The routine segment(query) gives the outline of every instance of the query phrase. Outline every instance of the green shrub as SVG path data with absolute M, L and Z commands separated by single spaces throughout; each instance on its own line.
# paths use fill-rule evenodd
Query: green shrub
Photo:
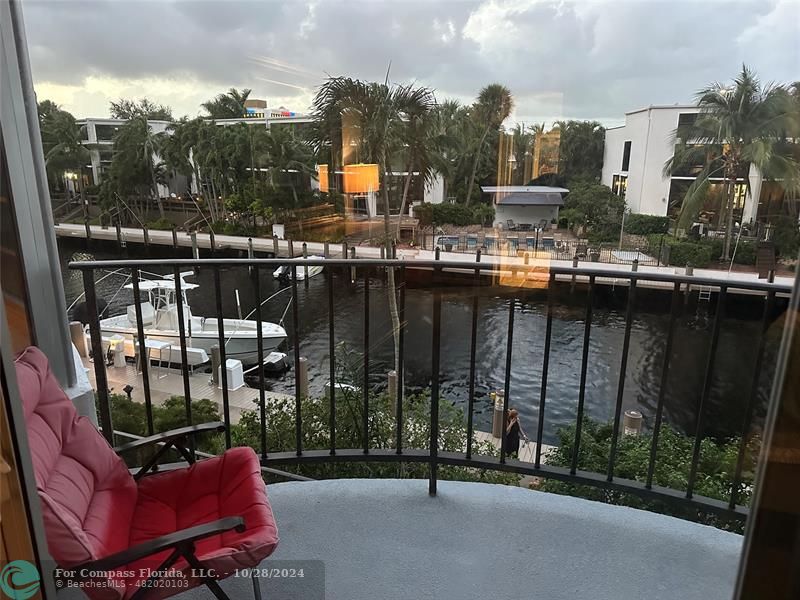
M 461 226 L 476 224 L 484 225 L 491 222 L 494 218 L 494 207 L 486 204 L 479 204 L 473 207 L 469 207 L 462 204 L 443 203 L 439 204 L 423 203 L 414 206 L 414 214 L 419 220 L 421 226 L 439 226 L 447 224 Z
M 757 244 L 752 242 L 741 242 L 741 240 L 736 248 L 736 253 L 734 256 L 734 264 L 751 265 L 756 265 Z M 732 241 L 731 251 L 733 254 L 733 250 L 736 245 L 735 240 Z
M 796 218 L 788 216 L 783 216 L 772 219 L 774 228 L 772 236 L 778 256 L 787 259 L 797 259 L 800 248 L 800 229 Z
M 634 495 L 618 491 L 572 484 L 554 480 L 546 480 L 537 488 L 544 491 L 575 496 L 608 503 L 642 508 L 740 532 L 744 524 L 738 521 L 726 522 L 715 516 L 655 500 L 646 500 Z M 736 438 L 720 441 L 704 438 L 702 443 L 694 494 L 728 502 L 732 490 L 740 440 Z M 695 438 L 681 434 L 665 423 L 660 432 L 653 484 L 682 491 L 687 488 Z M 614 425 L 584 418 L 578 460 L 578 469 L 596 473 L 606 473 Z M 624 435 L 619 439 L 614 477 L 644 482 L 647 477 L 652 436 L 649 432 L 638 436 Z M 739 503 L 746 506 L 750 504 L 753 480 L 760 441 L 757 435 L 747 442 L 742 477 L 737 493 Z M 575 436 L 575 424 L 558 429 L 559 443 L 547 456 L 547 465 L 571 467 Z
M 669 217 L 643 214 L 631 214 L 626 216 L 625 225 L 625 232 L 634 235 L 663 234 L 668 232 L 670 221 Z
M 651 254 L 657 253 L 662 246 L 669 246 L 669 264 L 674 266 L 683 267 L 689 265 L 700 268 L 708 266 L 718 254 L 714 254 L 714 242 L 706 241 L 699 241 L 695 242 L 662 235 L 652 234 L 648 236 L 648 241 Z
M 171 221 L 163 217 L 156 220 L 150 221 L 146 224 L 148 229 L 159 230 L 171 230 L 174 225 Z

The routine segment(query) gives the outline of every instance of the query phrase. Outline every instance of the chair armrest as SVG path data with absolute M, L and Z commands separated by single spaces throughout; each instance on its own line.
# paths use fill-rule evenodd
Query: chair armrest
M 234 529 L 240 533 L 245 530 L 244 519 L 238 515 L 234 517 L 226 517 L 218 520 L 188 528 L 147 541 L 106 557 L 79 565 L 70 569 L 70 571 L 79 572 L 84 569 L 91 571 L 110 571 L 131 563 L 148 556 L 170 549 L 177 549 L 183 546 L 190 552 L 192 542 Z
M 158 444 L 170 442 L 186 437 L 208 432 L 215 432 L 220 433 L 225 431 L 226 427 L 224 423 L 220 422 L 212 422 L 202 424 L 189 426 L 175 429 L 169 431 L 156 434 L 121 445 L 114 448 L 115 452 L 119 454 L 133 450 Z

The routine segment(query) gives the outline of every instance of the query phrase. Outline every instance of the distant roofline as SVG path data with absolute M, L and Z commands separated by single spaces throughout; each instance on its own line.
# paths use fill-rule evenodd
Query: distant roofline
M 629 115 L 641 112 L 652 110 L 676 109 L 685 110 L 693 110 L 700 111 L 700 107 L 696 105 L 690 104 L 674 104 L 672 105 L 652 105 L 638 109 L 627 111 L 624 115 Z
M 481 190 L 486 193 L 565 193 L 569 193 L 568 189 L 562 187 L 546 186 L 537 186 L 482 186 Z
M 250 122 L 262 123 L 267 122 L 290 122 L 298 120 L 311 120 L 311 115 L 301 114 L 297 113 L 293 116 L 279 117 L 271 117 L 267 116 L 259 117 L 241 117 L 225 119 L 214 119 L 210 117 L 199 117 L 207 121 L 213 121 L 217 123 L 234 123 L 241 122 L 245 123 Z M 121 124 L 128 121 L 125 119 L 120 119 L 109 117 L 85 117 L 76 119 L 76 123 L 86 123 L 90 121 L 102 124 Z M 148 123 L 171 124 L 179 122 L 179 119 L 169 120 L 148 119 Z

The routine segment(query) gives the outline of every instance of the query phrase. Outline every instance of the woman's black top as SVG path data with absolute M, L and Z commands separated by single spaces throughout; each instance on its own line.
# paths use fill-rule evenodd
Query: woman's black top
M 516 454 L 519 452 L 520 440 L 520 426 L 518 421 L 515 421 L 511 427 L 506 433 L 505 449 L 507 455 Z

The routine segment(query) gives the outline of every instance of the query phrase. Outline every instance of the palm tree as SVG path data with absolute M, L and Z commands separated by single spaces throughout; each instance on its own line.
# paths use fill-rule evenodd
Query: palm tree
M 244 116 L 245 112 L 245 104 L 252 90 L 248 88 L 244 88 L 240 90 L 231 87 L 228 92 L 219 94 L 210 100 L 200 105 L 204 108 L 212 119 L 218 119 L 239 118 Z
M 78 175 L 77 182 L 81 204 L 84 209 L 84 215 L 88 217 L 88 207 L 84 201 L 84 193 L 82 172 L 83 168 L 91 158 L 89 150 L 83 143 L 83 135 L 86 129 L 78 125 L 75 119 L 69 112 L 61 110 L 58 106 L 49 101 L 45 101 L 39 105 L 40 119 L 40 129 L 42 138 L 46 170 L 52 179 L 62 176 L 65 171 L 77 171 Z
M 150 127 L 145 116 L 139 115 L 131 119 L 120 128 L 114 138 L 114 154 L 111 167 L 112 174 L 122 187 L 121 191 L 134 190 L 141 195 L 144 188 L 149 188 L 150 193 L 154 196 L 157 202 L 160 217 L 164 218 L 164 209 L 158 186 L 164 180 L 164 164 L 159 160 L 161 147 L 164 137 L 163 133 L 154 133 Z
M 310 150 L 307 145 L 296 138 L 292 129 L 288 126 L 273 126 L 263 138 L 273 186 L 275 186 L 275 178 L 271 175 L 275 173 L 288 182 L 292 192 L 295 209 L 299 204 L 296 186 L 296 173 L 307 175 L 313 172 L 312 157 Z
M 470 205 L 476 175 L 481 154 L 489 132 L 498 129 L 503 122 L 509 117 L 513 109 L 513 100 L 510 90 L 503 85 L 495 83 L 486 86 L 480 91 L 477 101 L 473 106 L 473 113 L 477 122 L 483 126 L 483 132 L 475 149 L 471 173 L 467 189 L 466 204 Z
M 389 85 L 388 79 L 383 83 L 371 83 L 344 77 L 329 78 L 318 90 L 313 103 L 313 112 L 318 134 L 327 130 L 335 123 L 344 121 L 352 125 L 362 159 L 378 165 L 384 216 L 384 239 L 387 255 L 391 257 L 393 236 L 390 231 L 390 214 L 387 169 L 393 152 L 399 150 L 405 143 L 404 134 L 408 133 L 410 127 L 417 127 L 413 122 L 433 105 L 434 101 L 431 89 L 412 85 L 402 86 Z M 399 336 L 400 326 L 394 274 L 394 269 L 388 269 L 389 308 L 392 321 L 395 352 L 395 368 L 399 369 Z M 409 149 L 409 156 L 418 151 Z
M 560 133 L 558 164 L 558 173 L 568 179 L 583 178 L 599 181 L 601 175 L 603 160 L 605 129 L 599 122 L 569 120 L 557 122 Z
M 760 170 L 764 178 L 781 181 L 786 190 L 797 190 L 800 178 L 798 165 L 787 144 L 781 143 L 792 126 L 793 111 L 790 94 L 785 87 L 774 85 L 762 85 L 752 71 L 744 65 L 731 86 L 715 83 L 699 92 L 697 98 L 700 111 L 695 121 L 677 128 L 674 133 L 676 147 L 674 156 L 665 164 L 664 172 L 667 177 L 686 165 L 702 164 L 702 168 L 688 189 L 682 205 L 677 227 L 686 229 L 696 216 L 706 198 L 712 179 L 721 179 L 724 183 L 720 222 L 725 228 L 725 240 L 721 260 L 729 261 L 736 203 L 737 180 L 744 178 L 747 195 L 750 191 L 747 170 L 751 164 Z
M 512 139 L 513 154 L 515 158 L 515 166 L 513 174 L 513 183 L 523 185 L 526 183 L 526 175 L 531 172 L 534 135 L 524 123 L 517 123 L 511 131 Z

